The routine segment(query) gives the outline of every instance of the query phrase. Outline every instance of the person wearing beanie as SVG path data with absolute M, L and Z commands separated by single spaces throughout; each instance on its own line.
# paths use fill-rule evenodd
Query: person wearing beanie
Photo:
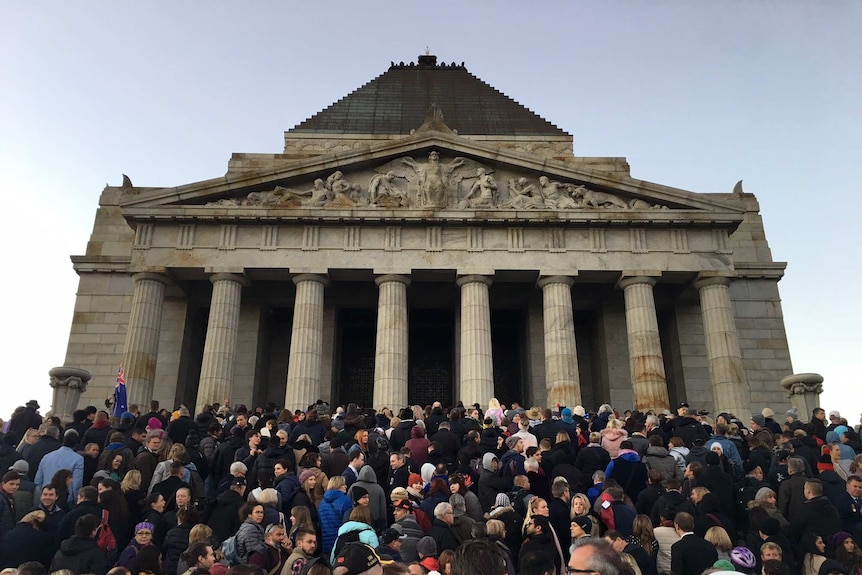
M 350 486 L 347 493 L 355 503 L 366 494 L 368 497 L 368 506 L 371 513 L 371 525 L 376 531 L 387 526 L 388 513 L 387 510 L 387 498 L 384 491 L 377 481 L 377 476 L 373 468 L 369 465 L 365 465 L 359 471 L 357 481 Z
M 718 498 L 719 508 L 722 513 L 728 517 L 736 517 L 736 508 L 732 477 L 723 469 L 719 455 L 716 452 L 710 451 L 705 454 L 705 465 L 697 479 L 697 485 L 705 487 Z
M 410 473 L 408 480 L 408 485 L 406 489 L 410 500 L 418 504 L 424 499 L 424 491 L 423 493 L 424 483 L 420 474 L 416 473 Z
M 139 522 L 134 529 L 134 536 L 125 549 L 121 552 L 116 564 L 119 567 L 124 567 L 129 568 L 132 562 L 142 547 L 153 543 L 153 536 L 155 527 L 152 523 L 146 522 Z
M 416 550 L 420 558 L 419 562 L 423 567 L 429 571 L 439 571 L 439 567 L 437 545 L 436 541 L 431 536 L 425 536 L 419 540 L 416 546 Z
M 578 441 L 577 437 L 578 433 L 578 427 L 577 423 L 573 417 L 573 411 L 567 407 L 561 410 L 561 418 L 555 422 L 555 424 L 558 430 L 566 432 L 573 446 L 578 446 Z

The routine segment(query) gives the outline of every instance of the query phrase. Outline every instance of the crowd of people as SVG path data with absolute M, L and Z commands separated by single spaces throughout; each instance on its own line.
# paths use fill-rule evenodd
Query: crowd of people
M 375 410 L 318 402 L 294 413 L 274 406 L 208 405 L 194 417 L 185 405 L 170 413 L 153 400 L 146 412 L 133 405 L 117 419 L 91 406 L 75 412 L 71 423 L 40 415 L 37 401 L 19 408 L 4 426 L 0 453 L 0 575 L 140 575 L 474 575 L 478 573 L 497 575 L 695 575 L 724 571 L 769 575 L 862 575 L 862 443 L 857 429 L 837 412 L 785 413 L 782 419 L 767 407 L 744 422 L 728 412 L 711 415 L 682 403 L 671 413 L 620 412 L 605 404 L 590 413 L 581 406 L 548 408 L 505 406 L 492 398 L 487 406 L 434 405 Z

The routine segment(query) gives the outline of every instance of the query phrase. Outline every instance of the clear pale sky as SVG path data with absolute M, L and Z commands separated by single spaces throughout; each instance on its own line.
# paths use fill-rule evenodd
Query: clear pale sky
M 463 62 L 472 73 L 574 135 L 576 156 L 626 156 L 634 177 L 697 192 L 729 192 L 738 179 L 759 199 L 774 260 L 790 262 L 780 288 L 794 372 L 820 372 L 826 379 L 822 405 L 858 422 L 862 399 L 856 379 L 862 354 L 860 286 L 858 157 L 862 141 L 862 3 L 850 1 L 815 2 L 432 2 L 317 3 L 188 1 L 182 2 L 0 2 L 0 187 L 7 217 L 0 231 L 5 272 L 0 349 L 5 378 L 0 395 L 0 418 L 33 397 L 47 410 L 52 399 L 46 371 L 63 363 L 78 280 L 68 256 L 84 253 L 102 186 L 120 184 L 124 172 L 139 186 L 172 186 L 224 175 L 231 152 L 281 152 L 283 132 L 385 71 L 391 61 L 414 61 L 427 45 L 440 60 Z

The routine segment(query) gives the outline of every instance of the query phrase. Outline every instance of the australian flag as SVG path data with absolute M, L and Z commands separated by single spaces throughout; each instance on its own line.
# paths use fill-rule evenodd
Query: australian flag
M 119 368 L 114 393 L 114 398 L 112 415 L 118 418 L 125 412 L 127 411 L 127 397 L 125 375 L 122 364 Z

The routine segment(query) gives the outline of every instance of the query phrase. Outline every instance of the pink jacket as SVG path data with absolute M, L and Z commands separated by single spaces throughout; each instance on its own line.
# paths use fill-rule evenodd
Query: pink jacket
M 612 459 L 617 457 L 619 454 L 621 442 L 625 440 L 628 436 L 626 429 L 612 429 L 606 428 L 601 431 L 602 437 L 601 445 L 609 454 Z

